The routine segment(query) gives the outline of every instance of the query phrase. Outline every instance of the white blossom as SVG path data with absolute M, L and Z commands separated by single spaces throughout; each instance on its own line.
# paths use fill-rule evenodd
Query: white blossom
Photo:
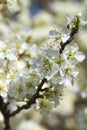
M 82 13 L 79 13 L 75 16 L 71 16 L 67 14 L 67 26 L 69 28 L 67 29 L 72 28 L 76 26 L 80 26 L 78 27 L 85 26 L 87 23 L 87 21 L 82 20 Z
M 64 50 L 62 54 L 62 56 L 65 60 L 70 62 L 71 60 L 73 63 L 73 60 L 75 64 L 77 62 L 81 62 L 85 59 L 85 55 L 81 52 L 80 52 L 78 47 L 77 44 L 73 44 L 75 45 L 67 45 Z
M 70 37 L 69 34 L 67 34 L 61 31 L 55 29 L 55 30 L 50 31 L 49 35 L 50 37 L 50 39 L 52 39 L 57 42 L 60 43 L 61 42 L 65 43 Z
M 44 113 L 44 110 L 46 112 L 47 110 L 47 112 L 51 110 L 53 106 L 54 105 L 52 101 L 49 102 L 49 100 L 44 98 L 45 99 L 37 99 L 36 102 L 36 108 L 37 110 L 41 108 L 41 112 Z

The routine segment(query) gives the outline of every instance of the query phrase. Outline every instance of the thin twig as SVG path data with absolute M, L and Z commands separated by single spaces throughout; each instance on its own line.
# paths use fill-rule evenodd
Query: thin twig
M 74 35 L 78 32 L 79 26 L 75 26 L 77 27 L 73 27 L 71 31 L 69 39 L 64 43 L 61 42 L 60 44 L 61 46 L 59 53 L 60 52 L 61 55 L 63 51 L 64 50 L 66 45 L 70 44 L 73 39 L 74 39 Z

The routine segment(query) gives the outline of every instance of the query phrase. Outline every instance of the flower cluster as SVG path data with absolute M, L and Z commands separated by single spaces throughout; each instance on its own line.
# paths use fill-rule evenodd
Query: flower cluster
M 82 13 L 79 13 L 75 16 L 73 16 L 67 15 L 67 27 L 70 28 L 77 26 L 80 26 L 78 27 L 83 26 L 87 24 L 87 21 L 82 20 Z
M 11 98 L 17 101 L 31 101 L 32 97 L 34 98 L 33 100 L 36 106 L 36 109 L 44 110 L 46 111 L 50 110 L 53 106 L 57 106 L 59 104 L 59 100 L 62 98 L 63 92 L 63 87 L 73 85 L 79 73 L 79 71 L 77 67 L 77 65 L 85 59 L 85 55 L 81 52 L 80 52 L 77 44 L 76 43 L 70 44 L 71 40 L 73 39 L 74 35 L 81 25 L 85 24 L 87 22 L 81 22 L 81 18 L 79 13 L 77 16 L 73 17 L 68 17 L 68 26 L 67 33 L 54 29 L 49 32 L 49 38 L 46 44 L 41 47 L 40 49 L 35 45 L 30 46 L 29 43 L 25 42 L 17 42 L 13 43 L 9 40 L 10 41 L 0 41 L 0 95 L 8 100 Z M 42 86 L 40 84 L 43 79 L 47 79 L 46 80 Z M 70 34 L 70 31 L 74 31 L 72 32 Z
M 26 95 L 30 93 L 31 96 L 33 94 L 37 91 L 36 90 L 35 86 L 39 84 L 39 80 L 38 79 L 32 71 L 33 70 L 29 69 L 30 65 L 28 62 L 29 62 L 30 57 L 34 57 L 36 50 L 37 52 L 37 47 L 36 45 L 32 45 L 31 47 L 26 43 L 19 44 L 0 41 L 0 89 L 0 95 L 6 98 L 8 96 L 13 98 L 17 100 L 21 100 L 22 101 L 25 97 Z M 32 53 L 32 49 L 34 50 Z M 34 78 L 34 82 L 33 80 Z

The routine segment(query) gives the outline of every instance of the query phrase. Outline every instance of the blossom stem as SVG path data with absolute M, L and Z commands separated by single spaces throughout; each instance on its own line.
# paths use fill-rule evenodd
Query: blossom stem
M 72 28 L 69 39 L 64 43 L 61 42 L 60 44 L 61 46 L 59 53 L 60 52 L 61 55 L 63 51 L 64 50 L 66 45 L 70 44 L 73 39 L 75 34 L 78 32 L 79 26 L 76 26 Z

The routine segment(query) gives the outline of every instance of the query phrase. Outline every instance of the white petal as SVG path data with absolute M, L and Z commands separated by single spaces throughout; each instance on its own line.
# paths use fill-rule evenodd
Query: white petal
M 70 23 L 73 17 L 68 14 L 66 16 L 68 24 Z
M 78 69 L 75 68 L 72 72 L 74 78 L 76 78 L 77 77 L 79 73 Z
M 62 39 L 62 42 L 64 43 L 71 37 L 68 35 L 64 35 Z
M 67 86 L 71 85 L 72 79 L 72 78 L 68 76 L 66 77 L 65 78 L 65 86 Z
M 82 62 L 85 58 L 85 56 L 82 52 L 78 52 L 75 57 L 78 62 Z
M 79 49 L 77 44 L 75 43 L 72 47 L 73 51 L 72 49 L 73 52 L 77 52 L 78 50 Z
M 7 54 L 6 58 L 7 56 L 7 59 L 12 60 L 16 60 L 16 55 L 14 54 Z
M 3 41 L 0 41 L 0 49 L 4 48 L 6 45 Z
M 56 30 L 51 30 L 49 33 L 50 36 L 55 36 L 56 32 Z
M 87 25 L 87 21 L 83 21 L 82 19 L 81 24 L 82 26 Z
M 1 52 L 0 55 L 0 59 L 4 59 L 5 57 L 4 53 Z
M 30 86 L 29 91 L 28 93 L 32 95 L 34 95 L 36 92 L 36 88 L 32 87 L 31 88 Z
M 82 13 L 81 12 L 77 14 L 78 17 L 82 17 Z
M 60 74 L 63 78 L 65 74 L 64 74 L 63 70 L 60 70 Z

